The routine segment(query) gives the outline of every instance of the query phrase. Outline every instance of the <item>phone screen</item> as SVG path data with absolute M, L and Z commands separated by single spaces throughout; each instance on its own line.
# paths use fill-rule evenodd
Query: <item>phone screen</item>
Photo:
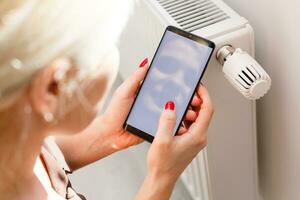
M 166 102 L 170 100 L 174 102 L 177 116 L 176 121 L 176 126 L 174 130 L 174 135 L 179 127 L 188 105 L 201 78 L 214 48 L 209 46 L 205 43 L 200 43 L 189 38 L 178 34 L 167 29 L 166 30 L 154 57 L 146 77 L 135 100 L 134 104 L 127 119 L 126 124 L 135 128 L 154 137 L 158 127 L 160 116 Z

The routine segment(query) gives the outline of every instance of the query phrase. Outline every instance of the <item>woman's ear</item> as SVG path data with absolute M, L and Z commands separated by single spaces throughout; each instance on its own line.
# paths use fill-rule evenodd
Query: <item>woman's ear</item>
M 70 59 L 66 58 L 62 58 L 54 61 L 48 66 L 46 67 L 37 74 L 31 83 L 29 90 L 29 95 L 32 106 L 35 111 L 47 122 L 52 122 L 55 117 L 54 115 L 58 108 L 58 102 L 60 90 L 59 87 L 59 80 L 57 80 L 56 74 L 61 71 L 66 71 L 70 68 L 71 64 Z

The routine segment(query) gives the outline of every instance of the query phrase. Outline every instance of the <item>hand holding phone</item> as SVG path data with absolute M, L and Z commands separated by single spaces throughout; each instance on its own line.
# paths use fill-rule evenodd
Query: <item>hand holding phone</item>
M 204 86 L 201 85 L 196 94 L 202 101 L 201 105 L 192 107 L 199 112 L 199 115 L 195 121 L 191 124 L 186 133 L 179 136 L 173 136 L 173 132 L 176 122 L 176 104 L 174 110 L 168 108 L 162 110 L 157 131 L 156 136 L 148 152 L 147 163 L 147 175 L 142 186 L 135 199 L 148 199 L 150 195 L 154 199 L 169 199 L 170 196 L 175 183 L 178 178 L 183 171 L 198 153 L 202 149 L 205 147 L 207 140 L 207 129 L 213 113 L 213 107 L 208 93 Z
M 101 133 L 102 138 L 104 137 L 107 144 L 111 147 L 113 147 L 114 151 L 124 149 L 131 146 L 141 143 L 143 139 L 128 132 L 122 127 L 132 106 L 132 105 L 141 82 L 144 80 L 146 74 L 149 67 L 148 59 L 146 58 L 141 61 L 136 71 L 131 74 L 117 89 L 114 93 L 112 98 L 106 110 L 103 115 L 98 118 L 96 123 L 98 127 L 96 130 Z M 193 99 L 190 105 L 192 109 L 188 109 L 185 120 L 187 121 L 187 124 L 194 122 L 197 116 L 195 112 L 198 112 L 202 101 L 197 93 L 195 94 Z M 184 128 L 181 128 L 178 133 L 180 135 L 186 132 L 188 127 Z
M 205 39 L 184 31 L 172 26 L 168 26 L 164 34 L 144 80 L 138 92 L 129 114 L 124 124 L 124 129 L 150 142 L 152 142 L 155 136 L 158 126 L 159 119 L 161 111 L 166 101 L 173 101 L 176 105 L 177 110 L 176 123 L 173 135 L 177 134 L 183 121 L 183 119 L 193 98 L 195 91 L 203 75 L 215 47 L 214 43 Z
M 126 131 L 123 127 L 124 122 L 126 119 L 131 108 L 135 98 L 141 82 L 143 81 L 147 72 L 149 65 L 147 57 L 146 59 L 142 60 L 140 65 L 135 67 L 137 68 L 115 91 L 104 113 L 100 116 L 98 120 L 99 127 L 98 129 L 102 136 L 105 136 L 106 140 L 105 141 L 106 144 L 114 149 L 114 151 L 124 149 L 129 147 L 140 143 L 144 141 L 143 139 L 132 134 Z

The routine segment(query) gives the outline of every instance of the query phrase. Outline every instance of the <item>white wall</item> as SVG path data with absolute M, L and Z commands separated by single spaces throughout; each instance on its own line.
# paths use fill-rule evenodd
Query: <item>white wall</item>
M 295 0 L 223 0 L 243 16 L 249 20 L 255 31 L 256 41 L 256 56 L 258 60 L 266 69 L 271 76 L 273 82 L 272 88 L 268 95 L 258 102 L 258 137 L 260 188 L 263 196 L 265 200 L 293 200 L 300 199 L 300 95 L 300 0 Z

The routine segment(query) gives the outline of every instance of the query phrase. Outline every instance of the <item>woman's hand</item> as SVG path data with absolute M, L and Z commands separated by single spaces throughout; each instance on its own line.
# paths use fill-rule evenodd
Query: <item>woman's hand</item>
M 140 65 L 139 69 L 135 72 L 116 90 L 108 107 L 104 114 L 96 118 L 81 132 L 75 135 L 69 136 L 57 136 L 56 141 L 65 156 L 67 162 L 72 170 L 75 170 L 105 157 L 117 151 L 142 142 L 143 140 L 125 131 L 122 126 L 126 118 L 134 100 L 137 91 L 141 82 L 144 78 L 148 68 L 148 61 L 146 58 Z
M 141 143 L 144 140 L 134 135 L 129 133 L 123 129 L 123 125 L 129 112 L 135 98 L 138 89 L 146 74 L 148 67 L 148 60 L 146 57 L 142 62 L 137 70 L 117 88 L 107 109 L 101 117 L 101 123 L 103 134 L 108 135 L 112 144 L 112 147 L 118 150 L 127 148 L 127 147 Z
M 126 131 L 122 127 L 124 123 L 132 105 L 140 85 L 144 78 L 148 68 L 148 60 L 147 58 L 139 65 L 139 69 L 135 72 L 122 84 L 119 87 L 115 92 L 111 101 L 105 113 L 101 118 L 101 123 L 102 129 L 106 134 L 111 136 L 111 140 L 113 147 L 118 150 L 123 149 L 140 143 L 144 140 Z M 185 117 L 185 123 L 187 127 L 181 127 L 178 134 L 181 135 L 186 132 L 189 125 L 196 120 L 197 116 L 197 111 L 192 109 L 192 107 L 197 108 L 201 105 L 201 100 L 198 95 L 195 95 L 193 99 L 192 103 Z
M 198 153 L 202 149 L 206 146 L 207 140 L 207 131 L 213 112 L 213 107 L 208 93 L 204 86 L 201 85 L 196 93 L 202 101 L 202 103 L 194 97 L 193 104 L 188 112 L 193 113 L 197 113 L 196 119 L 191 121 L 186 119 L 186 128 L 181 127 L 179 135 L 173 137 L 173 131 L 175 126 L 176 120 L 175 106 L 172 105 L 172 102 L 168 102 L 162 112 L 157 133 L 148 153 L 148 173 L 143 185 L 136 198 L 137 200 L 156 199 L 169 199 L 170 194 L 177 179 L 183 171 Z
M 119 150 L 127 148 L 127 147 L 141 143 L 144 140 L 129 133 L 122 128 L 128 114 L 140 85 L 144 78 L 148 68 L 148 61 L 146 58 L 140 65 L 138 69 L 126 80 L 119 87 L 115 92 L 111 101 L 107 109 L 103 115 L 98 117 L 84 130 L 80 133 L 73 136 L 64 136 L 56 137 L 56 141 L 63 152 L 68 163 L 73 170 L 80 168 L 90 163 L 94 162 Z M 200 98 L 196 95 L 195 95 L 189 110 L 186 115 L 185 120 L 187 127 L 196 119 L 197 115 L 197 111 L 193 110 L 192 107 L 197 108 L 201 103 Z M 179 135 L 183 134 L 187 131 L 186 127 L 181 127 L 179 131 Z

